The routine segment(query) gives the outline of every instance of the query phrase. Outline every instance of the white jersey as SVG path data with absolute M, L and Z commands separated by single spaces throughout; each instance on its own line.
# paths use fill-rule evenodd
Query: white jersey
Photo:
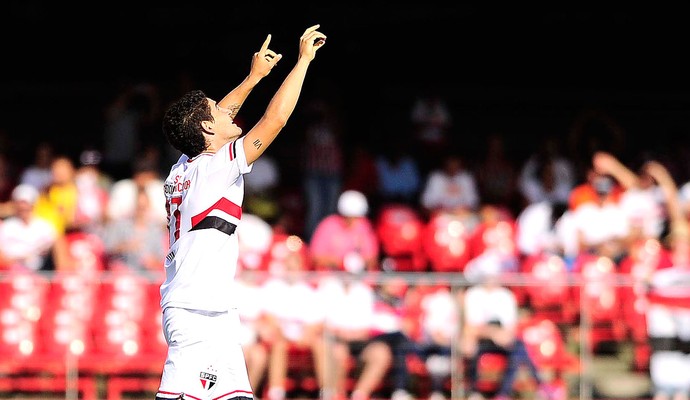
M 252 168 L 247 164 L 242 137 L 222 147 L 216 154 L 203 153 L 191 159 L 183 154 L 172 168 L 164 183 L 167 209 L 170 248 L 165 260 L 166 281 L 160 286 L 162 310 L 169 307 L 221 312 L 237 306 L 232 289 L 238 258 L 238 240 L 235 230 L 241 219 L 244 190 L 243 175 L 250 172 Z

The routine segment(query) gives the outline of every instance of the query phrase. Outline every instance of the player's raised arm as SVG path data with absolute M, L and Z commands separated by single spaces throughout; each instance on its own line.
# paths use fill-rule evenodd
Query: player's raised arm
M 317 30 L 321 26 L 317 24 L 306 29 L 300 39 L 299 54 L 296 64 L 287 76 L 271 100 L 264 114 L 253 128 L 247 132 L 244 142 L 244 148 L 248 164 L 253 163 L 267 148 L 286 124 L 295 107 L 300 94 L 309 64 L 314 58 L 317 50 L 325 44 L 326 36 Z
M 231 117 L 235 117 L 249 94 L 258 83 L 262 79 L 269 74 L 272 69 L 283 56 L 276 53 L 272 50 L 268 48 L 272 37 L 269 33 L 258 52 L 255 52 L 252 58 L 250 71 L 248 76 L 236 87 L 222 99 L 218 103 L 221 107 L 232 110 Z

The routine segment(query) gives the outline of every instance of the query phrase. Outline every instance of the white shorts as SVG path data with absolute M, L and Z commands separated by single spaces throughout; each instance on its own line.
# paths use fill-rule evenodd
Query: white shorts
M 224 400 L 241 397 L 246 398 L 253 398 L 253 393 L 249 381 L 243 352 L 238 336 L 240 329 L 239 315 L 236 310 L 221 313 L 177 308 L 166 308 L 163 313 L 163 329 L 168 345 L 168 351 L 157 396 L 164 399 L 177 399 L 182 393 L 184 399 L 205 400 L 205 399 Z

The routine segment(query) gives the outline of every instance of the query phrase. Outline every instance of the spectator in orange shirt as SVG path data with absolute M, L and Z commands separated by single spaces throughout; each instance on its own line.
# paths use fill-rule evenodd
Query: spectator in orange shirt
M 587 181 L 576 186 L 571 193 L 568 201 L 569 209 L 574 227 L 574 233 L 579 253 L 595 253 L 617 259 L 626 252 L 627 243 L 631 232 L 631 221 L 621 202 L 627 190 L 639 187 L 639 177 L 614 156 L 608 153 L 600 151 L 594 153 L 591 166 L 587 173 Z

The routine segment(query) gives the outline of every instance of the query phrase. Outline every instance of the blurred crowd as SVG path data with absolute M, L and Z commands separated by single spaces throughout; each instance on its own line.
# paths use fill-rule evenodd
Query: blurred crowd
M 498 131 L 484 135 L 481 148 L 467 148 L 455 127 L 454 112 L 439 94 L 421 93 L 406 115 L 378 138 L 349 140 L 340 105 L 324 97 L 307 98 L 289 143 L 277 142 L 247 177 L 243 220 L 238 232 L 241 249 L 236 291 L 241 291 L 246 356 L 252 382 L 270 400 L 284 399 L 289 391 L 290 357 L 302 353 L 314 362 L 315 388 L 331 398 L 369 399 L 386 383 L 394 400 L 425 396 L 437 400 L 450 396 L 451 359 L 456 350 L 466 361 L 469 398 L 511 398 L 521 367 L 531 372 L 535 392 L 544 399 L 565 400 L 567 393 L 562 374 L 577 363 L 565 343 L 563 326 L 579 326 L 586 308 L 592 335 L 581 346 L 596 347 L 609 340 L 629 340 L 634 343 L 636 368 L 650 372 L 656 400 L 686 400 L 690 390 L 690 339 L 690 290 L 690 186 L 688 161 L 655 154 L 625 154 L 620 146 L 624 135 L 615 120 L 600 111 L 583 112 L 564 135 L 546 136 L 521 160 L 511 156 L 510 136 Z M 167 250 L 166 214 L 162 180 L 168 161 L 177 157 L 165 144 L 156 144 L 156 111 L 161 107 L 151 86 L 132 86 L 123 91 L 106 110 L 103 146 L 85 146 L 75 158 L 57 151 L 56 143 L 36 142 L 34 159 L 25 165 L 10 165 L 6 153 L 0 160 L 0 271 L 26 270 L 40 272 L 80 271 L 87 274 L 128 269 L 157 279 Z M 481 377 L 482 366 L 496 353 L 503 364 L 501 383 L 487 388 Z M 431 381 L 422 394 L 409 377 L 422 368 Z M 603 128 L 590 135 L 585 127 L 596 122 Z M 548 335 L 552 347 L 544 350 L 544 335 Z

